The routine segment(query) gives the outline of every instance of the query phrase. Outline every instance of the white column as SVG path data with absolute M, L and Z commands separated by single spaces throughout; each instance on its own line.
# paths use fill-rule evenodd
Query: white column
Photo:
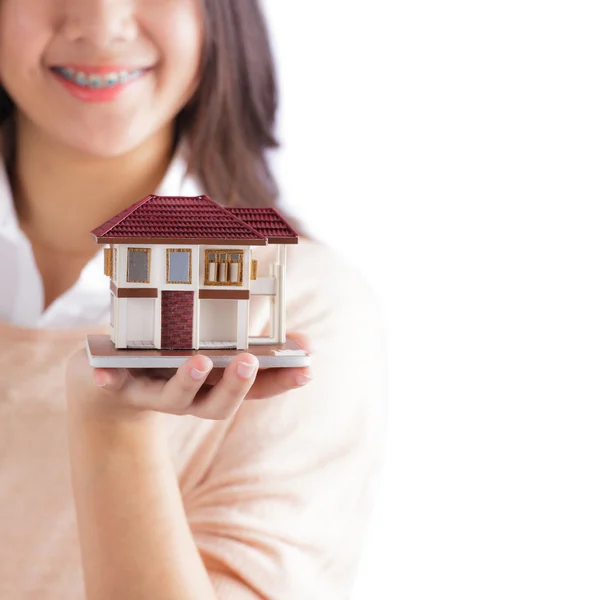
M 117 298 L 111 293 L 110 297 L 111 301 L 112 321 L 110 328 L 110 340 L 116 347 L 116 332 L 118 329 L 118 317 Z
M 193 348 L 197 350 L 200 348 L 200 325 L 201 311 L 200 313 L 201 302 L 199 298 L 198 292 L 196 289 L 195 293 L 194 306 L 194 314 L 193 337 Z
M 200 287 L 204 285 L 204 272 L 203 268 L 204 258 L 203 248 L 199 246 L 194 246 L 192 250 L 192 288 L 194 292 L 193 333 L 193 349 L 200 349 L 200 306 L 199 291 Z
M 118 349 L 125 349 L 127 346 L 127 298 L 115 298 L 116 340 L 115 347 Z
M 249 346 L 249 300 L 237 300 L 237 343 L 236 348 L 239 350 L 247 350 Z
M 161 348 L 162 332 L 162 324 L 161 320 L 162 308 L 162 296 L 161 289 L 158 289 L 157 298 L 155 302 L 154 326 L 154 330 L 153 343 L 155 348 L 159 349 Z
M 285 291 L 286 279 L 286 270 L 287 246 L 283 244 L 278 246 L 276 272 L 276 309 L 277 318 L 275 335 L 277 343 L 285 343 L 286 339 L 286 295 Z
M 277 343 L 279 336 L 279 289 L 278 285 L 279 279 L 279 268 L 278 264 L 279 258 L 279 245 L 278 247 L 274 264 L 270 265 L 269 275 L 274 279 L 274 293 L 269 298 L 269 321 L 270 325 L 269 332 L 269 337 L 273 338 L 273 343 Z

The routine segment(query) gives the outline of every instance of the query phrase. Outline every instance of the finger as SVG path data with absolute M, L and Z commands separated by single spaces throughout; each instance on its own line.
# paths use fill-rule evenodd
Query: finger
M 94 368 L 92 374 L 94 383 L 108 392 L 113 392 L 120 391 L 126 384 L 128 376 L 126 369 L 116 369 Z
M 155 410 L 173 411 L 179 413 L 187 413 L 189 408 L 197 398 L 199 391 L 213 367 L 213 363 L 208 357 L 201 355 L 196 355 L 187 361 L 178 368 L 174 376 L 165 383 L 160 398 L 160 406 Z
M 307 366 L 300 368 L 273 368 L 260 371 L 252 388 L 246 397 L 247 400 L 264 399 L 279 395 L 291 390 L 303 387 L 312 381 L 311 371 Z
M 95 369 L 93 375 L 94 382 L 107 394 L 107 398 L 117 401 L 120 408 L 130 407 L 140 410 L 159 410 L 160 401 L 165 384 L 165 380 L 140 376 L 133 370 L 129 371 L 125 369 Z
M 105 372 L 95 374 L 95 380 L 103 382 L 102 388 L 110 392 L 119 392 L 120 397 L 124 399 L 127 405 L 138 409 L 149 410 L 178 414 L 183 414 L 194 400 L 212 367 L 212 362 L 207 357 L 199 355 L 188 360 L 175 371 L 173 376 L 168 380 L 138 372 L 134 370 L 128 371 L 124 369 L 116 370 L 101 370 Z
M 221 380 L 190 406 L 186 413 L 206 419 L 219 420 L 230 418 L 237 410 L 250 390 L 255 380 L 258 370 L 258 359 L 250 353 L 242 353 L 224 369 Z

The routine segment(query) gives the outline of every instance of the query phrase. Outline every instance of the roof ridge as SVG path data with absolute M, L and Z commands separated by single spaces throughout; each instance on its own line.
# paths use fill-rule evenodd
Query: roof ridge
M 91 232 L 93 236 L 98 237 L 104 236 L 110 231 L 133 213 L 151 199 L 155 198 L 156 194 L 149 194 L 116 215 L 106 221 L 100 226 Z M 110 226 L 106 226 L 110 223 Z

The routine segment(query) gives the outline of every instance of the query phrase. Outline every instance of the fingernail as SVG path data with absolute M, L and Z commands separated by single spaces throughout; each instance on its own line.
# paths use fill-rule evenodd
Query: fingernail
M 106 373 L 99 371 L 94 370 L 93 375 L 93 380 L 95 384 L 99 387 L 105 387 L 110 381 L 110 376 Z
M 199 370 L 195 368 L 190 369 L 190 374 L 192 378 L 192 379 L 197 380 L 197 381 L 205 379 L 208 374 L 210 370 L 210 368 L 203 371 Z
M 248 363 L 244 362 L 240 362 L 237 366 L 237 373 L 241 378 L 246 379 L 250 379 L 254 375 L 256 371 L 258 366 L 258 362 Z
M 298 387 L 303 386 L 311 382 L 312 378 L 306 375 L 300 375 L 296 376 L 295 380 Z

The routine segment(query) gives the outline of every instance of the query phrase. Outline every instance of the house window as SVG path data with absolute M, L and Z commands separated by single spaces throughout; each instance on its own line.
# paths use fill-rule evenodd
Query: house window
M 166 277 L 167 283 L 182 283 L 187 284 L 191 283 L 191 249 L 167 249 L 167 265 L 166 269 L 167 273 Z
M 150 283 L 150 248 L 128 248 L 127 267 L 127 282 L 132 283 Z
M 243 269 L 243 251 L 239 250 L 205 250 L 205 285 L 234 286 L 242 285 Z

